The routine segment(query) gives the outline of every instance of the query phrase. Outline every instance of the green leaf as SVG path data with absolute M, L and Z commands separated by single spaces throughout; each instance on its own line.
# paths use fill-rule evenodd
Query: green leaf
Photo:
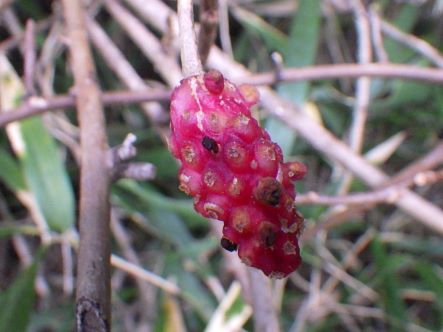
M 169 276 L 173 275 L 177 279 L 177 283 L 182 292 L 182 296 L 185 301 L 190 304 L 200 317 L 207 322 L 215 309 L 215 301 L 209 290 L 205 287 L 202 284 L 195 274 L 186 270 L 178 260 L 181 259 L 176 255 L 169 255 L 166 261 L 164 274 Z
M 407 318 L 405 305 L 400 296 L 400 291 L 399 282 L 394 273 L 392 273 L 392 267 L 396 266 L 394 258 L 389 256 L 381 242 L 376 237 L 372 244 L 372 251 L 378 271 L 379 276 L 381 279 L 381 283 L 378 290 L 382 297 L 386 312 L 389 318 L 392 319 L 391 331 L 405 331 L 406 329 Z
M 8 137 L 15 153 L 19 158 L 23 176 L 28 190 L 32 193 L 50 228 L 59 231 L 63 231 L 71 226 L 74 222 L 74 198 L 71 186 L 54 139 L 48 133 L 40 117 L 33 117 L 9 127 Z M 25 92 L 22 82 L 7 58 L 0 53 L 0 83 L 1 107 L 5 109 L 11 109 L 19 103 Z M 12 171 L 12 178 L 8 180 L 8 185 L 24 187 L 17 172 Z M 3 163 L 9 170 L 16 167 L 11 158 L 3 155 Z
M 292 22 L 288 42 L 283 52 L 284 64 L 289 67 L 303 67 L 314 63 L 318 45 L 321 19 L 320 4 L 321 0 L 301 0 Z M 290 154 L 293 148 L 295 142 L 296 134 L 293 129 L 289 128 L 287 125 L 276 119 L 270 118 L 266 124 L 266 128 L 269 132 L 273 140 L 280 145 L 285 155 Z M 310 86 L 310 82 L 300 82 L 298 83 L 286 83 L 280 84 L 277 90 L 280 95 L 286 99 L 298 105 L 303 105 L 306 100 Z
M 155 165 L 157 170 L 157 174 L 156 179 L 163 179 L 166 177 L 171 177 L 176 178 L 178 171 L 178 167 L 176 162 L 169 151 L 163 147 L 159 148 L 151 148 L 146 151 L 140 151 L 137 156 L 142 160 L 146 162 L 150 162 Z
M 50 135 L 44 126 L 40 117 L 35 117 L 26 120 L 19 124 L 24 141 L 25 149 L 21 159 L 23 169 L 29 189 L 33 193 L 44 216 L 48 224 L 52 230 L 63 231 L 67 229 L 73 225 L 75 218 L 75 205 L 72 187 L 69 181 L 67 172 L 64 166 L 57 146 L 54 139 Z
M 285 65 L 289 67 L 301 67 L 311 65 L 314 63 L 319 41 L 319 36 L 321 19 L 320 0 L 301 0 L 292 22 L 289 37 L 288 44 L 283 54 Z M 309 82 L 301 82 L 299 83 L 286 83 L 280 85 L 278 90 L 281 95 L 289 100 L 299 104 L 303 103 L 306 99 L 309 88 Z
M 208 222 L 205 218 L 196 213 L 193 207 L 192 200 L 186 199 L 178 199 L 167 197 L 159 193 L 147 184 L 141 184 L 129 179 L 125 179 L 119 181 L 115 187 L 117 188 L 123 189 L 127 192 L 132 194 L 143 203 L 143 205 L 151 210 L 158 209 L 168 210 L 176 213 L 187 220 L 189 226 L 206 226 Z
M 409 32 L 415 24 L 418 18 L 420 13 L 417 6 L 410 4 L 405 4 L 401 9 L 394 18 L 393 23 L 396 27 L 405 32 Z M 387 38 L 384 42 L 385 49 L 388 54 L 390 61 L 400 63 L 405 61 L 411 57 L 415 52 L 394 40 Z
M 168 241 L 173 243 L 180 247 L 184 247 L 192 242 L 193 239 L 189 231 L 184 225 L 180 218 L 174 213 L 166 210 L 161 209 L 157 209 L 151 211 L 148 215 L 150 225 L 156 228 L 157 232 L 161 234 L 162 237 L 168 239 Z
M 427 286 L 429 290 L 433 291 L 436 295 L 436 299 L 437 303 L 440 313 L 439 317 L 440 331 L 443 327 L 443 278 L 437 272 L 434 266 L 433 266 L 427 262 L 423 261 L 417 261 L 416 266 L 415 266 L 421 278 Z
M 17 332 L 21 332 L 25 331 L 29 321 L 31 311 L 32 311 L 35 298 L 34 283 L 37 270 L 38 257 L 35 262 L 29 267 L 20 273 L 11 286 L 5 291 L 0 294 L 0 331 Z
M 73 327 L 75 323 L 75 315 L 72 313 L 75 312 L 75 302 L 66 299 L 61 303 L 57 303 L 57 305 L 43 309 L 33 313 L 31 317 L 30 322 L 26 331 L 29 332 L 55 331 L 60 332 L 71 332 Z M 113 325 L 114 329 L 117 331 L 119 330 Z
M 9 188 L 9 189 L 13 191 L 24 190 L 26 186 L 24 178 L 19 165 L 17 161 L 4 149 L 0 147 L 0 178 Z
M 248 32 L 259 35 L 262 39 L 268 49 L 275 50 L 281 53 L 285 51 L 288 43 L 288 39 L 286 35 L 279 30 L 275 28 L 271 25 L 255 14 L 245 10 L 238 7 L 233 9 L 233 13 L 235 16 Z

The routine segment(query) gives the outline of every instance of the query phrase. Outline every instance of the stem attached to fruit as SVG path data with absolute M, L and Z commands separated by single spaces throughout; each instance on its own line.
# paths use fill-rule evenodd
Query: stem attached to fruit
M 195 33 L 193 23 L 193 13 L 192 0 L 178 0 L 178 10 L 180 34 L 181 46 L 181 59 L 184 76 L 191 76 L 203 73 L 202 65 L 199 56 Z

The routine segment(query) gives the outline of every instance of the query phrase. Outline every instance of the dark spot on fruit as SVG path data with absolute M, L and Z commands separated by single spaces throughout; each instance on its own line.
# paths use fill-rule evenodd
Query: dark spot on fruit
M 272 247 L 274 244 L 276 240 L 276 227 L 271 223 L 267 221 L 264 221 L 260 226 L 259 232 L 261 240 L 267 247 Z
M 218 153 L 219 149 L 216 141 L 213 139 L 207 136 L 204 136 L 202 142 L 203 147 L 209 151 L 215 154 Z
M 222 237 L 220 243 L 222 248 L 224 248 L 226 250 L 231 252 L 237 250 L 237 244 L 234 243 L 228 239 L 224 237 Z
M 259 180 L 258 184 L 254 191 L 254 195 L 257 200 L 262 203 L 272 205 L 270 206 L 275 206 L 279 204 L 282 192 L 282 188 L 280 182 L 271 177 L 267 177 Z

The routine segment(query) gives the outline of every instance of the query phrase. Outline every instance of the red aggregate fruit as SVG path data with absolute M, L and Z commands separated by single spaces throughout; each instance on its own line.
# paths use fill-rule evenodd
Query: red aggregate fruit
M 281 279 L 296 270 L 301 261 L 298 240 L 303 224 L 303 218 L 297 211 L 294 205 L 295 193 L 293 182 L 302 178 L 308 170 L 304 164 L 297 162 L 284 162 L 280 147 L 272 142 L 268 134 L 251 115 L 250 107 L 259 101 L 259 93 L 255 87 L 248 85 L 236 86 L 225 78 L 220 72 L 212 70 L 207 73 L 186 78 L 173 92 L 170 104 L 172 133 L 169 142 L 171 153 L 182 162 L 179 174 L 179 189 L 194 197 L 194 206 L 197 212 L 208 218 L 217 219 L 224 222 L 221 246 L 229 251 L 237 250 L 240 258 L 245 264 L 260 269 L 268 276 Z

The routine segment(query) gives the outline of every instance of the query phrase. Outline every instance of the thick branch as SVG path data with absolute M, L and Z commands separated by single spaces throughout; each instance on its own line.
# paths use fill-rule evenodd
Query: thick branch
M 72 70 L 74 75 L 78 116 L 80 126 L 81 154 L 80 199 L 80 213 L 79 217 L 80 239 L 77 268 L 77 331 L 108 331 L 110 327 L 110 251 L 109 204 L 108 200 L 109 186 L 109 172 L 107 166 L 107 156 L 108 146 L 105 128 L 105 121 L 100 91 L 96 83 L 96 76 L 91 51 L 88 43 L 83 9 L 80 1 L 63 0 L 64 13 L 68 31 Z

